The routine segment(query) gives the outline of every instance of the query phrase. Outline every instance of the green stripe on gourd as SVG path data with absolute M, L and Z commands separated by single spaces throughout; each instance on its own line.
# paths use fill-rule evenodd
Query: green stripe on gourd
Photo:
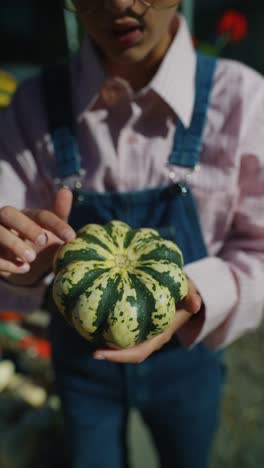
M 93 236 L 93 239 L 95 239 L 97 243 L 103 245 L 105 249 L 110 251 L 111 253 L 113 248 L 115 249 L 112 238 L 108 235 L 107 231 L 104 226 L 99 225 L 95 224 L 90 224 L 85 226 L 78 231 L 78 237 Z
M 152 318 L 152 313 L 155 307 L 154 298 L 142 282 L 137 279 L 135 275 L 127 273 L 122 274 L 124 275 L 119 275 L 120 285 L 120 296 L 117 301 L 114 308 L 110 311 L 108 321 L 108 327 L 104 335 L 104 339 L 109 343 L 116 346 L 125 347 L 144 341 L 147 337 L 151 328 Z
M 80 230 L 75 240 L 59 248 L 54 264 L 55 278 L 53 288 L 53 298 L 59 310 L 78 332 L 88 340 L 97 343 L 102 341 L 108 345 L 126 348 L 150 338 L 166 330 L 170 325 L 175 315 L 176 304 L 187 295 L 187 280 L 182 269 L 183 259 L 181 251 L 173 242 L 164 240 L 156 230 L 147 228 L 133 230 L 125 222 L 113 221 L 104 226 L 89 224 Z
M 131 249 L 135 249 L 136 252 L 142 245 L 151 240 L 157 239 L 161 239 L 160 234 L 156 230 L 149 228 L 141 228 L 136 230 L 130 229 L 127 233 L 127 235 L 124 243 L 124 247 L 126 248 L 130 246 Z
M 81 294 L 94 284 L 95 279 L 99 276 L 99 277 L 108 269 L 103 262 L 91 261 L 79 261 L 70 263 L 56 275 L 53 286 L 53 297 L 56 304 L 60 311 L 67 317 L 70 322 L 71 318 L 71 308 L 73 308 L 78 301 Z
M 171 263 L 175 263 L 177 265 L 181 268 L 183 267 L 183 257 L 181 252 L 177 246 L 173 242 L 165 240 L 156 240 L 156 239 L 148 243 L 148 245 L 144 244 L 137 252 L 140 257 L 140 261 L 143 262 L 149 260 L 154 260 L 157 262 L 166 260 Z
M 109 272 L 105 272 L 95 279 L 94 283 L 92 284 L 82 293 L 72 309 L 71 320 L 73 325 L 79 332 L 83 336 L 88 339 L 92 336 L 96 341 L 100 332 L 103 332 L 107 322 L 109 314 L 112 308 L 116 303 L 120 294 L 117 287 L 119 282 L 118 278 L 112 277 Z

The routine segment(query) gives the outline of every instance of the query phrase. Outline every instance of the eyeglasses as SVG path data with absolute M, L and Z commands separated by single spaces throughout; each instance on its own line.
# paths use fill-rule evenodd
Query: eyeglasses
M 64 5 L 66 9 L 73 12 L 77 12 L 76 4 L 78 3 L 78 12 L 86 14 L 93 14 L 101 10 L 104 5 L 105 1 L 106 0 L 65 0 Z M 160 11 L 174 8 L 179 5 L 179 0 L 154 0 L 150 1 L 144 0 L 131 0 L 130 8 L 136 5 L 143 11 L 138 12 L 141 14 L 145 13 L 150 8 Z

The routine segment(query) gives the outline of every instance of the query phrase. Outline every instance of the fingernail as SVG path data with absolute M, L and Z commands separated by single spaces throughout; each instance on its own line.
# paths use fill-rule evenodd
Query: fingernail
M 105 360 L 105 357 L 101 354 L 94 354 L 94 359 L 99 360 Z
M 62 238 L 67 242 L 71 241 L 75 239 L 75 233 L 73 231 L 69 230 L 64 230 L 62 234 Z
M 35 242 L 36 245 L 40 247 L 42 247 L 46 245 L 48 241 L 48 237 L 46 233 L 41 233 L 43 234 L 39 235 Z
M 30 262 L 34 261 L 36 257 L 36 253 L 35 251 L 30 249 L 31 250 L 26 250 L 24 254 L 25 259 Z
M 19 267 L 19 271 L 25 273 L 29 271 L 30 269 L 30 265 L 28 264 L 23 264 L 23 265 Z

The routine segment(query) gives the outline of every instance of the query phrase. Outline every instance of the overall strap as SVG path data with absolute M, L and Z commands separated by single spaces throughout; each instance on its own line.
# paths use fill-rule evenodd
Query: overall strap
M 80 174 L 81 169 L 80 158 L 80 153 L 78 143 L 75 137 L 73 112 L 72 108 L 70 84 L 70 74 L 68 64 L 61 63 L 56 65 L 45 68 L 42 75 L 42 81 L 45 105 L 47 110 L 49 130 L 53 141 L 56 160 L 56 178 L 61 179 L 67 178 L 75 174 Z
M 196 89 L 194 110 L 190 128 L 185 128 L 180 120 L 178 120 L 174 146 L 174 147 L 168 163 L 192 168 L 199 162 L 202 143 L 202 136 L 206 120 L 210 99 L 217 59 L 198 53 L 197 54 L 196 82 L 195 85 Z

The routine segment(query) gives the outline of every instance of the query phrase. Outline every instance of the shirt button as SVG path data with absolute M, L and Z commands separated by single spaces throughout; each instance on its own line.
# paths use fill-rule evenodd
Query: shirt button
M 177 177 L 177 176 L 174 170 L 170 170 L 169 173 L 169 179 L 172 181 L 176 181 Z

